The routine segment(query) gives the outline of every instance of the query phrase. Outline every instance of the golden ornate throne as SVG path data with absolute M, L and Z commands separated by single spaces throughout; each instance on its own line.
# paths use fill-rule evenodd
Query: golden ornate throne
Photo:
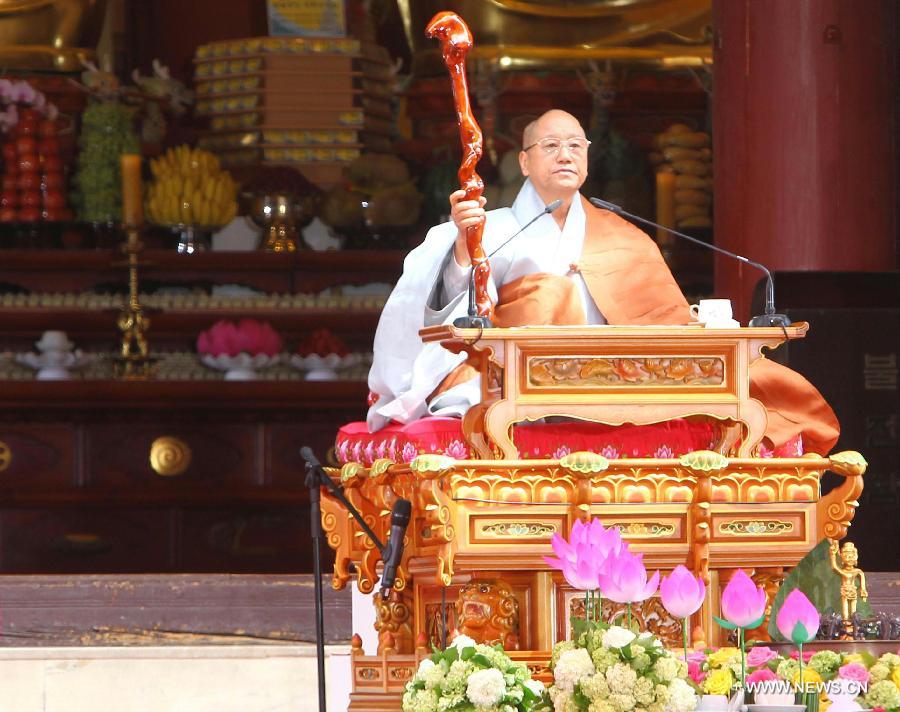
M 457 460 L 445 455 L 423 454 L 406 463 L 380 458 L 367 467 L 354 461 L 330 472 L 378 535 L 387 537 L 391 509 L 398 496 L 411 500 L 413 509 L 398 579 L 379 615 L 379 652 L 368 657 L 354 644 L 352 709 L 382 709 L 388 698 L 395 704 L 421 655 L 442 643 L 449 627 L 502 641 L 541 675 L 554 643 L 569 637 L 569 618 L 581 614 L 582 597 L 544 562 L 553 533 L 567 535 L 576 519 L 601 518 L 605 526 L 617 526 L 634 551 L 641 552 L 648 567 L 668 571 L 682 563 L 706 580 L 712 594 L 692 621 L 694 643 L 724 643 L 712 620 L 719 589 L 737 567 L 747 570 L 772 596 L 788 571 L 824 537 L 842 539 L 855 513 L 867 463 L 858 452 L 767 458 L 753 456 L 766 426 L 766 409 L 749 396 L 749 367 L 763 349 L 806 334 L 806 323 L 785 328 L 707 330 L 699 327 L 546 327 L 479 330 L 440 326 L 422 330 L 422 338 L 465 354 L 482 375 L 482 402 L 463 419 L 463 433 L 477 459 Z M 606 424 L 653 423 L 684 416 L 715 418 L 731 426 L 721 451 L 697 451 L 670 458 L 610 459 L 591 452 L 574 452 L 555 460 L 520 457 L 511 436 L 513 423 L 562 415 Z M 323 525 L 336 556 L 333 586 L 341 589 L 353 576 L 362 593 L 374 590 L 380 556 L 339 503 L 324 493 Z M 681 628 L 652 597 L 636 613 L 642 624 L 677 645 Z M 829 469 L 844 478 L 840 486 L 821 497 L 820 478 Z M 622 378 L 622 361 L 631 376 Z

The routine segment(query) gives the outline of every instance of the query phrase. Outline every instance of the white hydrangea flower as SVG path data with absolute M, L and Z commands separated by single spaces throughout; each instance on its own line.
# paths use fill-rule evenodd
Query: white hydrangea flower
M 606 676 L 611 692 L 617 694 L 631 694 L 634 688 L 637 678 L 636 671 L 628 665 L 624 663 L 617 663 L 606 670 Z
M 563 652 L 556 664 L 554 671 L 555 684 L 556 688 L 568 694 L 572 693 L 576 684 L 585 678 L 592 676 L 596 671 L 588 651 L 582 647 Z
M 469 647 L 473 647 L 477 644 L 471 637 L 461 634 L 460 634 L 455 637 L 451 643 L 451 647 L 455 647 L 459 650 Z
M 694 712 L 698 700 L 693 688 L 684 680 L 680 678 L 675 678 L 669 685 L 669 698 L 666 703 L 664 708 L 665 712 Z
M 678 665 L 676 660 L 672 657 L 660 657 L 654 665 L 654 670 L 661 681 L 668 682 L 676 678 L 678 671 Z
M 492 707 L 498 704 L 505 694 L 506 690 L 503 673 L 493 667 L 473 672 L 469 677 L 466 692 L 468 699 L 477 707 Z
M 538 696 L 542 695 L 545 689 L 544 685 L 540 680 L 528 679 L 523 682 L 524 686 L 528 688 L 531 692 Z
M 432 665 L 431 667 L 426 669 L 424 673 L 423 673 L 420 667 L 419 676 L 420 678 L 425 684 L 426 689 L 435 689 L 440 687 L 445 679 L 443 668 L 437 665 Z
M 422 675 L 432 668 L 436 667 L 435 663 L 429 658 L 426 658 L 421 661 L 416 674 Z
M 625 647 L 635 640 L 636 636 L 632 631 L 620 626 L 612 626 L 602 635 L 602 645 L 609 648 L 613 648 L 617 649 Z

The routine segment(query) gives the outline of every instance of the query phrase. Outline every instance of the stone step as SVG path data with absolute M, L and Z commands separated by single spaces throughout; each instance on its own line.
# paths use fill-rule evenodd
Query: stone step
M 0 710 L 7 712 L 95 712 L 100 709 L 120 712 L 315 712 L 318 708 L 316 646 L 308 644 L 260 644 L 256 645 L 222 645 L 95 647 L 0 648 Z M 350 646 L 332 645 L 326 647 L 327 702 L 329 712 L 345 712 L 349 701 Z

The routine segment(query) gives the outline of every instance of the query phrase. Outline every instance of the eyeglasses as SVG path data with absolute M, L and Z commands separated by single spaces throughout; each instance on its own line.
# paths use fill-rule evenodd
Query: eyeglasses
M 563 140 L 555 137 L 545 137 L 522 149 L 526 151 L 538 145 L 542 152 L 547 155 L 557 155 L 564 146 L 571 155 L 578 157 L 584 155 L 592 142 L 583 137 L 574 137 Z

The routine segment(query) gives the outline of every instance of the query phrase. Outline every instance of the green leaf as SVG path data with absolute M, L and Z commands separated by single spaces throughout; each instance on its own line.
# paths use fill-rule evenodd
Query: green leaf
M 587 632 L 590 628 L 590 622 L 583 618 L 572 616 L 570 619 L 573 634 L 572 637 L 575 641 L 582 633 Z
M 471 657 L 471 662 L 472 662 L 483 667 L 488 668 L 492 667 L 491 663 L 487 657 L 482 653 L 477 653 Z
M 522 690 L 523 688 L 523 702 L 529 702 L 538 699 L 538 696 L 527 686 L 523 685 Z
M 714 616 L 713 617 L 714 621 L 721 627 L 727 630 L 734 630 L 738 627 L 724 619 Z
M 808 553 L 791 571 L 782 584 L 773 601 L 769 618 L 768 631 L 771 638 L 776 641 L 786 641 L 777 629 L 776 620 L 787 594 L 795 588 L 801 589 L 820 613 L 840 611 L 841 607 L 840 588 L 840 576 L 831 567 L 829 545 L 828 539 L 824 539 Z
M 443 659 L 451 664 L 457 660 L 459 655 L 459 649 L 455 646 L 450 646 L 443 654 Z
M 811 640 L 816 636 L 814 631 L 811 635 L 802 623 L 798 621 L 795 625 L 791 632 L 791 640 L 797 645 L 809 642 Z
M 470 660 L 476 653 L 476 649 L 473 647 L 467 647 L 462 650 L 459 656 L 461 660 L 466 661 Z

